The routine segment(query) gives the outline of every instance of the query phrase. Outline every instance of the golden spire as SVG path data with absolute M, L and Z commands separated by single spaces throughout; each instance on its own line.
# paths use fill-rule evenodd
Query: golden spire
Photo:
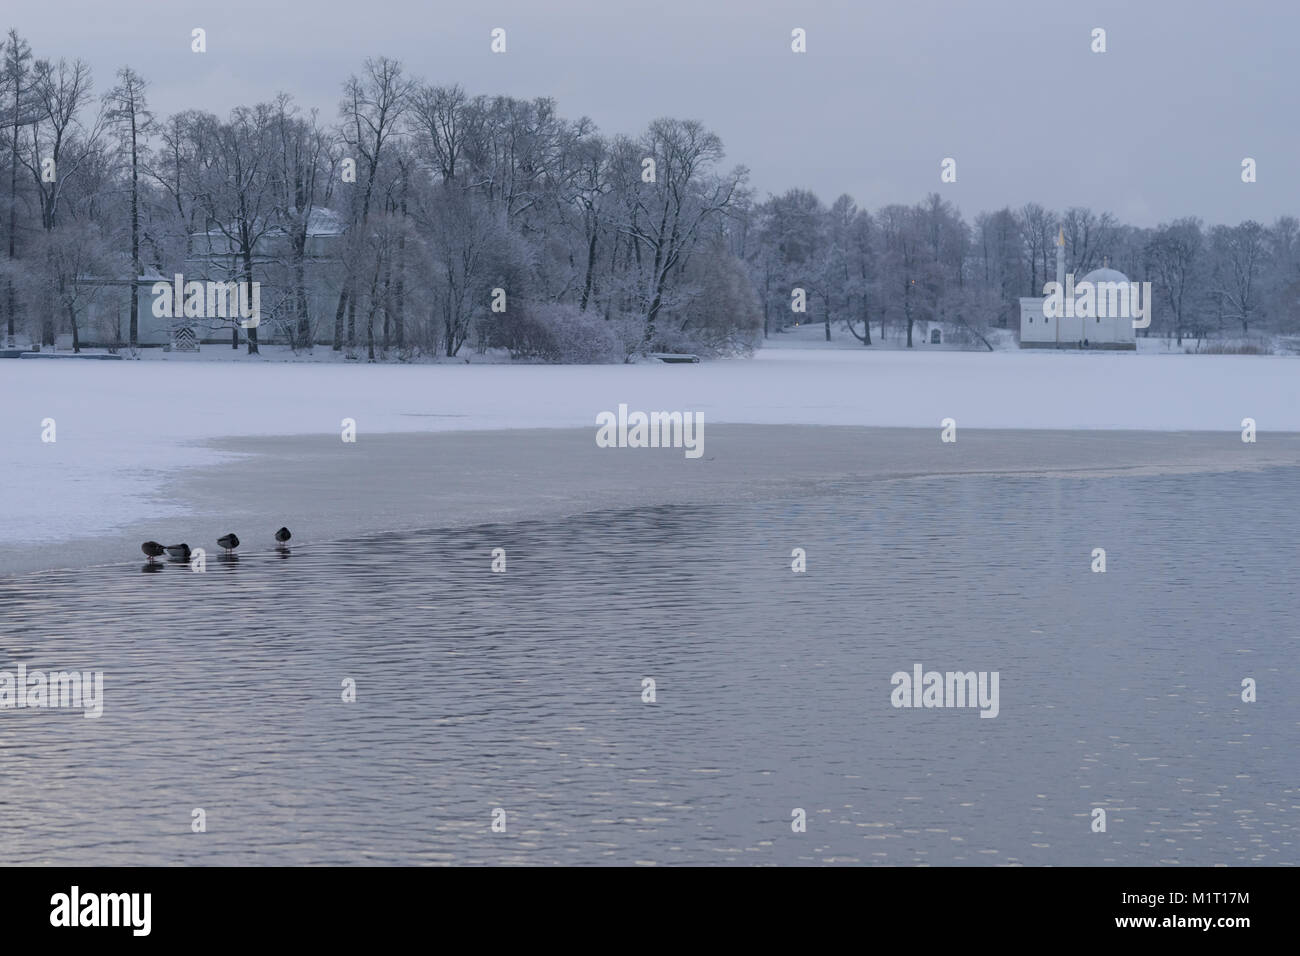
M 1059 227 L 1058 244 L 1056 245 L 1064 247 L 1065 243 L 1063 231 L 1063 227 Z

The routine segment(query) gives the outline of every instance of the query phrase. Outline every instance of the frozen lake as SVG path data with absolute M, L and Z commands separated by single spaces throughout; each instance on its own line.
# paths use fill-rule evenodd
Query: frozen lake
M 1300 358 L 1283 356 L 990 353 L 773 349 L 759 350 L 754 359 L 705 362 L 699 365 L 519 366 L 493 365 L 333 365 L 172 359 L 136 362 L 4 361 L 0 379 L 0 571 L 29 569 L 3 553 L 5 544 L 65 543 L 123 531 L 134 523 L 191 513 L 172 499 L 170 482 L 192 470 L 231 463 L 232 457 L 213 448 L 213 439 L 301 436 L 328 440 L 341 453 L 340 430 L 345 419 L 356 423 L 359 450 L 376 435 L 583 427 L 593 436 L 596 415 L 626 402 L 633 409 L 699 411 L 708 423 L 921 428 L 936 434 L 945 418 L 954 417 L 961 429 L 1199 431 L 1236 438 L 1247 416 L 1257 422 L 1261 440 L 1251 453 L 1267 453 L 1275 435 L 1300 431 Z
M 259 543 L 197 575 L 181 564 L 142 574 L 141 563 L 0 577 L 0 668 L 103 670 L 103 717 L 53 710 L 0 711 L 0 856 L 29 864 L 465 863 L 1296 864 L 1300 658 L 1297 651 L 1300 468 L 1256 472 L 1100 477 L 955 476 L 839 483 L 824 493 L 478 527 L 303 544 L 284 556 Z M 891 675 L 921 662 L 926 669 L 1000 672 L 1000 713 L 891 707 Z M 1089 571 L 1092 548 L 1107 548 L 1107 573 Z M 490 551 L 506 548 L 507 573 L 490 572 Z M 793 547 L 807 549 L 808 572 L 791 573 Z M 1108 811 L 1107 833 L 1089 832 L 1095 807 Z M 1258 681 L 1258 702 L 1241 702 L 1242 678 Z M 807 833 L 791 832 L 792 809 L 807 811 Z M 193 809 L 205 809 L 207 833 L 190 832 Z M 356 680 L 356 702 L 342 702 L 343 679 Z M 493 809 L 506 810 L 506 832 L 492 832 Z M 641 701 L 645 677 L 656 680 L 656 702 Z

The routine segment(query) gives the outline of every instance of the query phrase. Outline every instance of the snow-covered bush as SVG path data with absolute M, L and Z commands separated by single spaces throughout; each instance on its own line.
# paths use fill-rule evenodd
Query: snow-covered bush
M 562 364 L 596 364 L 622 362 L 625 356 L 624 343 L 616 324 L 591 311 L 584 312 L 572 305 L 549 303 L 516 302 L 504 313 L 497 314 L 488 319 L 486 339 L 492 346 L 507 349 L 514 359 L 529 359 Z
M 722 250 L 702 255 L 693 263 L 689 277 L 690 291 L 668 320 L 657 323 L 655 341 L 651 343 L 653 350 L 711 355 L 746 353 L 756 347 L 762 335 L 762 309 L 761 302 L 741 261 Z

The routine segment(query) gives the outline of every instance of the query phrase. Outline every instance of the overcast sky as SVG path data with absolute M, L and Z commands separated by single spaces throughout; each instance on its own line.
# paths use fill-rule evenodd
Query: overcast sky
M 554 96 L 564 117 L 590 116 L 605 133 L 635 133 L 661 114 L 699 119 L 720 134 L 731 162 L 746 164 L 760 196 L 798 186 L 815 190 L 827 203 L 845 191 L 870 209 L 889 202 L 915 202 L 936 188 L 968 214 L 1034 200 L 1055 209 L 1084 204 L 1142 226 L 1188 214 L 1216 223 L 1300 213 L 1300 3 L 1295 0 L 1129 0 L 1073 3 L 1054 0 L 931 0 L 774 2 L 770 0 L 469 0 L 454 4 L 427 0 L 66 0 L 8 4 L 0 19 L 29 39 L 37 57 L 86 59 L 102 92 L 121 64 L 130 64 L 151 82 L 151 105 L 159 116 L 190 106 L 220 113 L 285 91 L 334 120 L 341 82 L 370 55 L 400 58 L 410 73 L 438 83 L 460 82 L 470 93 Z M 940 185 L 940 160 L 956 158 L 958 182 Z M 1241 183 L 1241 160 L 1248 155 L 1258 162 L 1258 182 Z M 207 29 L 207 54 L 190 53 L 190 30 Z M 493 27 L 507 30 L 508 53 L 488 51 Z M 1106 28 L 1108 53 L 1090 52 L 1092 28 Z M 791 53 L 790 31 L 805 28 L 809 52 Z

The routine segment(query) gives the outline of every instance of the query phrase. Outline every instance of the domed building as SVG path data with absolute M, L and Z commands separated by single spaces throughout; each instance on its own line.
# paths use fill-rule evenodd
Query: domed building
M 1090 272 L 1077 282 L 1064 272 L 1064 237 L 1062 229 L 1058 235 L 1057 249 L 1056 282 L 1060 293 L 1055 297 L 1022 297 L 1020 301 L 1021 323 L 1020 348 L 1060 348 L 1136 350 L 1136 338 L 1133 326 L 1133 284 L 1125 274 L 1106 265 Z
M 1090 282 L 1094 284 L 1102 282 L 1113 282 L 1122 283 L 1126 288 L 1130 281 L 1124 273 L 1108 267 L 1096 269 L 1084 276 L 1081 282 Z

